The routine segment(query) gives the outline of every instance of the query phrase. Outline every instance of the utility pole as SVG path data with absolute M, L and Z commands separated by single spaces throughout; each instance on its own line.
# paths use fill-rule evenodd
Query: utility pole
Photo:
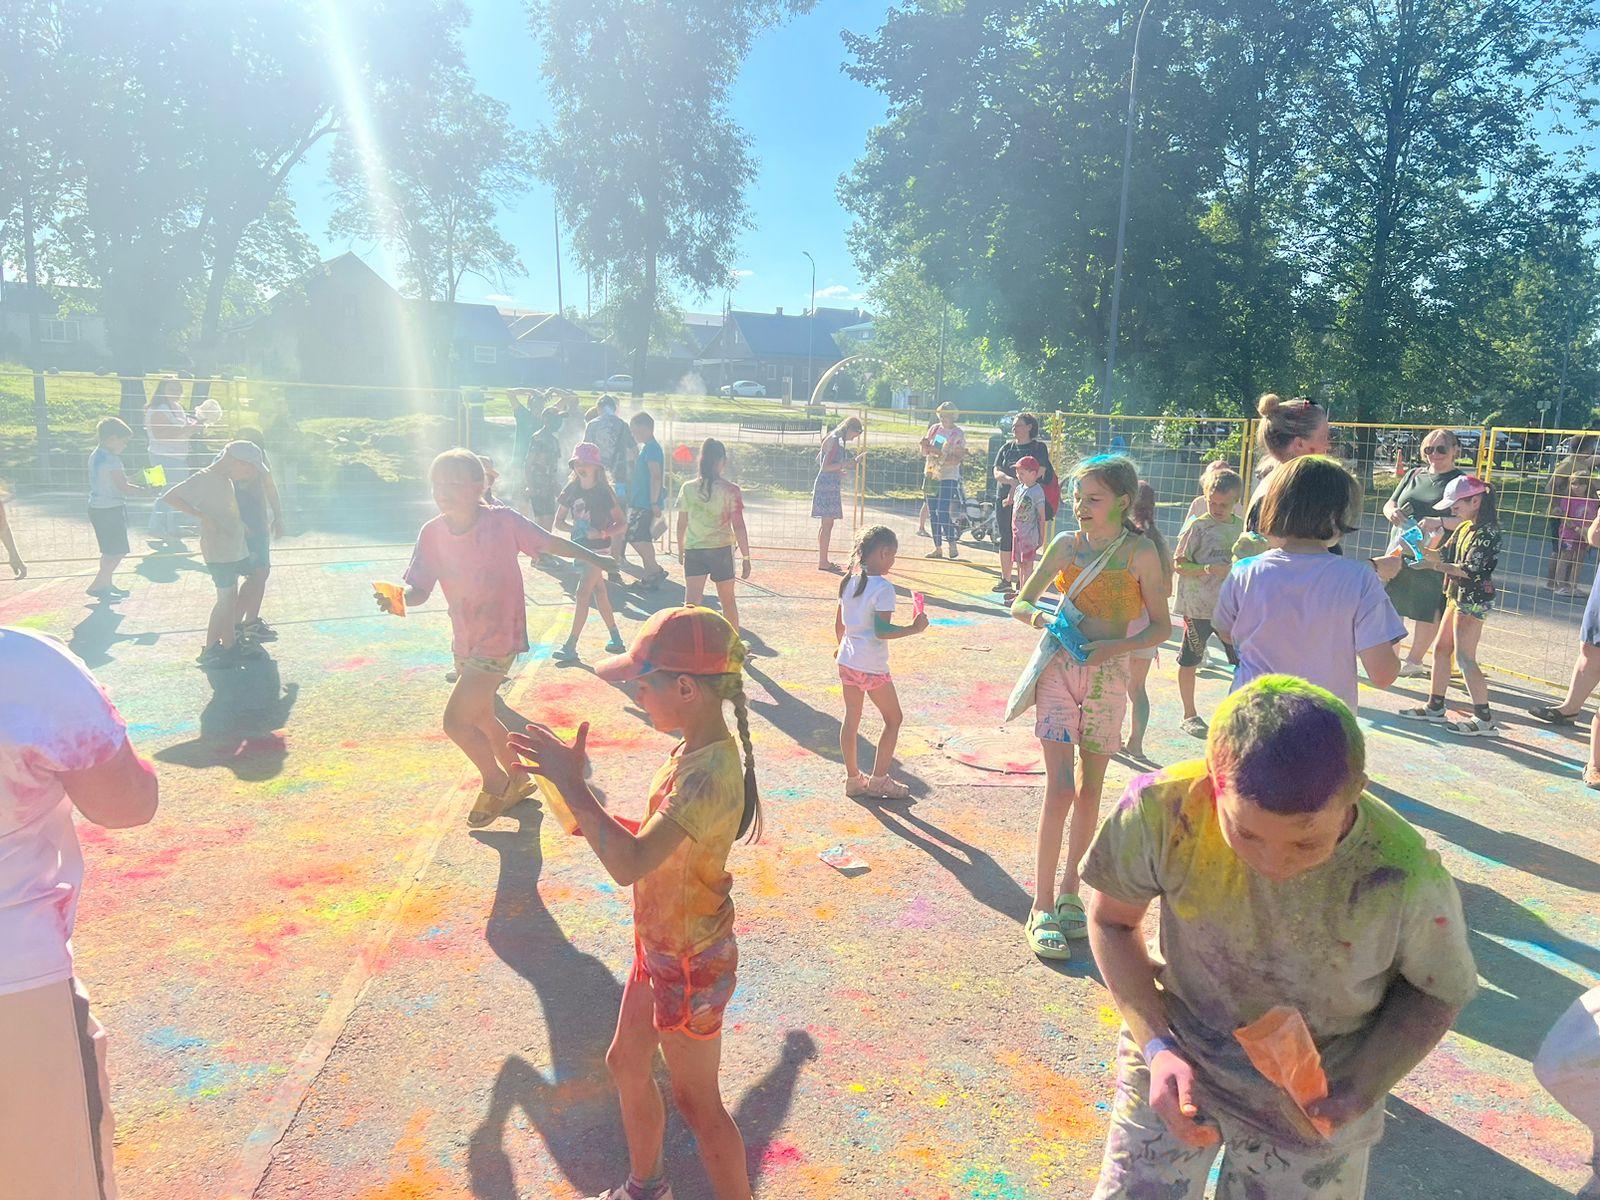
M 564 376 L 567 364 L 567 357 L 564 333 L 564 302 L 562 286 L 559 211 L 558 203 L 553 195 L 552 204 L 554 235 L 554 255 L 558 296 L 557 313 L 558 323 L 557 327 L 560 350 L 560 359 Z
M 947 302 L 942 309 L 935 382 L 934 405 L 936 409 L 942 401 L 942 391 L 944 376 L 946 346 L 949 306 Z
M 801 251 L 811 264 L 811 306 L 808 312 L 808 331 L 807 380 L 806 385 L 808 406 L 814 386 L 813 369 L 816 265 L 811 252 Z
M 1102 392 L 1104 410 L 1109 413 L 1112 407 L 1125 237 L 1129 203 L 1131 157 L 1137 113 L 1137 78 L 1140 37 L 1144 20 L 1153 0 L 1145 0 L 1136 26 L 1130 72 L 1128 109 L 1126 123 L 1112 294 L 1106 360 L 1106 376 Z

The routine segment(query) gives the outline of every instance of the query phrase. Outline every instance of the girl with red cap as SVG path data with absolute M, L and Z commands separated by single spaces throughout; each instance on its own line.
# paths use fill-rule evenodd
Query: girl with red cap
M 639 826 L 606 812 L 588 785 L 587 721 L 569 743 L 536 723 L 511 741 L 529 768 L 557 787 L 581 833 L 616 883 L 634 888 L 635 965 L 625 986 L 608 1065 L 617 1084 L 630 1157 L 629 1178 L 596 1200 L 672 1200 L 661 1160 L 666 1111 L 653 1075 L 654 1053 L 662 1051 L 680 1113 L 690 1127 L 717 1200 L 750 1200 L 751 1192 L 743 1140 L 721 1097 L 718 1079 L 723 1015 L 735 988 L 738 957 L 727 859 L 735 839 L 760 836 L 760 807 L 742 676 L 745 648 L 730 623 L 709 609 L 686 606 L 659 611 L 642 626 L 630 650 L 597 664 L 596 675 L 609 682 L 635 681 L 635 700 L 656 729 L 682 738 L 653 779 L 646 818 Z M 732 704 L 738 742 L 728 728 L 723 702 Z

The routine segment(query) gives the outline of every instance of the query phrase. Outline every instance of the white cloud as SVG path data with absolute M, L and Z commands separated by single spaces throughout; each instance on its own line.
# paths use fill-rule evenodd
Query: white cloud
M 834 284 L 818 290 L 816 294 L 819 301 L 833 300 L 837 301 L 841 300 L 856 303 L 863 302 L 866 298 L 864 293 L 852 290 L 849 286 L 842 284 Z
M 736 269 L 731 273 L 738 278 L 748 278 L 754 276 L 755 272 L 749 269 Z
M 484 297 L 485 301 L 495 303 L 511 303 L 515 297 L 509 295 L 495 293 L 497 294 L 489 294 Z

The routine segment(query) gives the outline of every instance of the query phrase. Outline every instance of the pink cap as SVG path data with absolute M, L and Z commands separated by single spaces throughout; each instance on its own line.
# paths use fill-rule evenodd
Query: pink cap
M 1462 475 L 1450 481 L 1444 492 L 1443 500 L 1435 507 L 1436 511 L 1449 511 L 1456 502 L 1490 492 L 1489 486 L 1476 477 L 1469 475 Z
M 581 442 L 575 446 L 573 453 L 569 460 L 569 466 L 603 467 L 599 448 L 595 443 Z

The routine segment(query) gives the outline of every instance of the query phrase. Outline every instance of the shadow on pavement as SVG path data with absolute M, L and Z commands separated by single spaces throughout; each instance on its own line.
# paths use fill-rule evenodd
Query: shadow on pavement
M 902 806 L 889 807 L 867 798 L 855 802 L 892 834 L 924 852 L 954 877 L 975 901 L 1021 926 L 1026 919 L 1032 903 L 1031 896 L 987 853 L 961 840 Z
M 289 750 L 282 733 L 298 695 L 298 684 L 282 685 L 277 661 L 265 655 L 232 669 L 207 671 L 205 675 L 213 693 L 199 716 L 199 737 L 156 752 L 157 761 L 198 769 L 225 766 L 241 780 L 256 782 L 272 779 L 281 772 Z
M 1491 1197 L 1520 1200 L 1570 1200 L 1568 1193 L 1460 1131 L 1441 1122 L 1392 1095 L 1386 1105 L 1388 1117 L 1385 1136 L 1372 1153 L 1368 1200 L 1435 1200 L 1440 1197 Z
M 1368 788 L 1413 823 L 1433 831 L 1456 845 L 1473 853 L 1564 886 L 1593 893 L 1600 892 L 1600 864 L 1568 851 L 1517 833 L 1491 829 L 1458 814 L 1438 808 L 1384 785 L 1373 783 Z

